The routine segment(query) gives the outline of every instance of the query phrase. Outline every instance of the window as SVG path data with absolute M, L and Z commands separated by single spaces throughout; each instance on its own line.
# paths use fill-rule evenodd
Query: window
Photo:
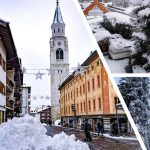
M 62 32 L 63 34 L 63 30 L 62 28 Z
M 79 105 L 81 105 L 80 107 L 81 109 L 81 113 L 82 111 L 82 103 Z
M 80 85 L 80 97 L 82 94 L 82 89 Z
M 75 89 L 74 91 L 74 99 L 75 97 Z
M 120 101 L 118 97 L 114 97 L 114 100 L 115 108 L 117 104 L 121 102 Z
M 77 98 L 78 96 L 78 88 L 76 89 L 77 91 Z
M 58 27 L 58 32 L 60 32 L 60 29 Z
M 101 98 L 98 98 L 99 110 L 101 110 Z
M 99 66 L 99 60 L 97 63 L 97 66 Z
M 67 100 L 67 93 L 66 95 L 66 102 Z
M 92 89 L 95 90 L 95 82 L 93 78 L 92 81 Z
M 70 100 L 70 94 L 68 92 L 68 100 Z
M 100 87 L 100 76 L 97 76 L 97 86 Z
M 90 82 L 88 82 L 88 92 L 90 92 Z
M 72 90 L 71 92 L 71 100 L 72 98 Z
M 63 50 L 60 48 L 58 48 L 56 52 L 56 59 L 63 59 Z
M 1 94 L 5 94 L 5 86 L 1 81 L 0 83 L 0 92 Z
M 83 83 L 83 95 L 85 92 L 85 85 Z
M 95 99 L 93 101 L 93 110 L 96 110 Z
M 85 101 L 84 103 L 84 113 L 85 111 Z
M 89 112 L 90 110 L 91 112 L 91 101 L 88 101 Z
M 54 32 L 55 34 L 55 30 L 54 28 Z
M 79 105 L 77 103 L 77 113 L 79 113 Z
M 70 113 L 70 107 L 68 107 L 69 109 L 69 115 Z

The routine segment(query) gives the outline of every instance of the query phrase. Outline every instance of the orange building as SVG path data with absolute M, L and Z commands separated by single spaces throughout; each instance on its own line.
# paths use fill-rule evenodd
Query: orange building
M 111 83 L 109 79 L 106 71 L 101 61 L 97 52 L 98 51 L 95 51 L 91 53 L 91 54 L 84 62 L 81 66 L 85 66 L 85 68 L 82 72 L 81 74 L 74 72 L 63 82 L 59 88 L 60 92 L 60 107 L 62 123 L 68 126 L 72 126 L 77 125 L 82 128 L 82 124 L 83 124 L 85 118 L 88 119 L 92 126 L 93 131 L 97 130 L 96 129 L 96 124 L 98 120 L 102 120 L 104 125 L 104 128 L 105 132 L 109 132 L 111 123 L 116 119 L 116 104 L 120 102 L 119 101 Z M 127 119 L 125 114 L 123 110 L 118 110 L 118 116 L 120 124 L 121 129 L 122 131 L 126 129 L 127 129 Z

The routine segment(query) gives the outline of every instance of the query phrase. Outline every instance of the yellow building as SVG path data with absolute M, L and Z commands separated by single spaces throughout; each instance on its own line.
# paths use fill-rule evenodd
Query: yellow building
M 59 88 L 60 92 L 60 103 L 61 117 L 62 123 L 68 126 L 72 126 L 77 125 L 82 128 L 82 124 L 83 124 L 85 118 L 88 119 L 92 126 L 93 131 L 97 130 L 96 129 L 96 124 L 99 119 L 103 122 L 105 132 L 109 132 L 111 123 L 118 118 L 119 118 L 120 125 L 120 129 L 123 133 L 127 127 L 127 119 L 125 114 L 123 110 L 119 110 L 117 111 L 118 117 L 116 117 L 116 106 L 119 102 L 119 101 L 111 83 L 106 72 L 97 52 L 98 51 L 95 51 L 91 53 L 91 54 L 84 62 L 81 66 L 85 66 L 85 67 L 82 72 L 83 73 L 78 73 L 78 71 L 74 71 L 61 85 Z

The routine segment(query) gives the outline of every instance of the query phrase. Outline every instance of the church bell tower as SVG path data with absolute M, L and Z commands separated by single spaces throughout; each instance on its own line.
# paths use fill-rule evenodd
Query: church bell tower
M 60 94 L 58 89 L 62 82 L 68 77 L 69 73 L 69 59 L 68 44 L 67 37 L 65 37 L 65 23 L 64 23 L 60 8 L 59 3 L 59 1 L 57 0 L 56 3 L 56 7 L 53 22 L 51 26 L 52 33 L 52 37 L 50 39 L 50 60 L 51 78 L 51 99 L 51 103 L 52 109 L 51 111 L 52 121 L 56 121 L 55 120 L 60 118 Z

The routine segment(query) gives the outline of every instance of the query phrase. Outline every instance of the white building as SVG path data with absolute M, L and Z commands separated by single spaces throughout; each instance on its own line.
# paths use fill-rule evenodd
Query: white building
M 29 109 L 30 99 L 31 91 L 31 87 L 27 86 L 23 86 L 22 89 L 22 111 L 20 115 L 20 116 L 24 116 L 25 114 L 29 114 Z
M 60 96 L 59 91 L 58 89 L 62 82 L 68 77 L 69 71 L 69 59 L 68 48 L 68 44 L 67 37 L 65 37 L 65 24 L 62 17 L 61 11 L 59 6 L 59 2 L 57 1 L 56 9 L 55 12 L 53 22 L 51 26 L 52 34 L 52 36 L 50 40 L 50 59 L 51 77 L 51 96 L 52 114 L 52 121 L 54 121 L 59 118 L 60 118 L 60 104 L 59 100 Z
M 6 104 L 6 62 L 5 64 L 6 60 L 6 51 L 3 44 L 2 38 L 0 36 L 0 123 L 5 122 L 5 118 Z M 1 19 L 0 21 L 0 26 L 1 24 Z

